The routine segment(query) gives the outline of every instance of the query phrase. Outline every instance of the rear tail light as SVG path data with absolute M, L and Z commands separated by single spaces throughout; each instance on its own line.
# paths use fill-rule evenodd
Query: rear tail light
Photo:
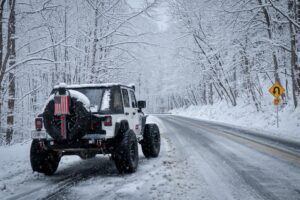
M 40 131 L 43 127 L 43 118 L 38 117 L 38 118 L 35 119 L 35 126 L 37 131 Z
M 104 125 L 105 126 L 112 126 L 112 117 L 110 116 L 105 116 Z

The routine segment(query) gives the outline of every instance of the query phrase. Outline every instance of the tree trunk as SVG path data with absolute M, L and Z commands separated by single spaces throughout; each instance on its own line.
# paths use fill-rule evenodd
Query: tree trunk
M 203 41 L 200 37 L 194 34 L 193 37 L 197 45 L 208 62 L 211 66 L 210 67 L 211 70 L 215 76 L 216 77 L 211 77 L 217 79 L 217 84 L 220 86 L 222 90 L 226 95 L 225 96 L 225 100 L 227 96 L 228 100 L 229 99 L 233 107 L 237 105 L 236 100 L 228 81 L 226 77 L 224 77 L 225 82 L 228 86 L 228 90 L 225 86 L 219 77 L 217 73 L 215 68 L 216 68 L 202 47 L 199 41 L 197 40 Z M 220 65 L 222 73 L 223 71 L 223 67 L 220 59 L 216 54 L 215 57 L 217 60 L 219 65 Z M 213 51 L 214 50 L 210 48 L 210 50 L 211 50 Z M 228 91 L 229 89 L 229 93 Z
M 300 72 L 299 59 L 299 55 L 298 55 L 300 51 L 300 29 L 295 27 L 296 37 L 295 36 L 296 49 L 296 61 L 297 65 L 295 67 L 295 72 L 298 90 L 298 94 L 299 96 L 300 86 Z M 300 24 L 300 0 L 298 0 L 295 7 L 296 17 L 298 24 Z
M 262 7 L 263 12 L 267 28 L 268 35 L 268 39 L 269 38 L 271 42 L 273 38 L 271 30 L 271 23 L 268 11 L 266 8 L 267 7 Z M 274 72 L 275 82 L 277 82 L 281 85 L 280 77 L 279 76 L 278 69 L 279 69 L 277 56 L 275 51 L 273 49 L 272 56 L 274 67 Z M 259 5 L 263 5 L 262 0 L 258 0 Z
M 203 104 L 206 105 L 207 105 L 207 97 L 206 92 L 207 94 L 206 89 L 207 86 L 206 83 L 203 81 L 203 92 L 202 90 L 203 94 L 202 92 Z
M 0 14 L 0 116 L 2 116 L 2 86 L 2 82 L 4 75 L 5 70 L 3 64 L 2 59 L 3 61 L 3 26 L 2 28 L 3 22 L 3 16 L 5 0 L 3 0 L 1 1 Z M 1 123 L 2 121 L 0 117 L 0 119 L 0 131 L 1 129 Z
M 68 48 L 66 45 L 64 48 L 64 60 L 63 81 L 66 83 L 70 84 L 71 82 L 71 73 L 70 64 L 66 63 L 68 62 Z M 67 0 L 65 0 L 64 3 L 64 40 L 67 45 L 67 7 L 68 3 Z
M 97 40 L 98 26 L 98 8 L 95 9 L 94 30 L 93 35 L 92 52 L 91 66 L 90 83 L 94 83 L 96 79 L 95 75 L 96 73 L 96 60 L 97 48 L 98 38 Z
M 238 68 L 234 67 L 233 77 L 234 87 L 233 85 L 234 93 L 235 98 L 239 97 L 238 96 L 237 79 L 237 69 Z
M 295 109 L 298 105 L 298 102 L 297 95 L 299 92 L 299 87 L 297 84 L 297 75 L 299 75 L 299 71 L 297 61 L 296 45 L 295 30 L 292 23 L 289 24 L 290 28 L 291 48 L 291 67 L 292 85 L 292 93 L 294 104 Z
M 60 80 L 60 73 L 57 72 L 59 71 L 58 58 L 56 48 L 54 44 L 55 44 L 54 34 L 50 27 L 47 27 L 47 28 L 49 32 L 50 37 L 52 45 L 53 45 L 52 50 L 53 58 L 55 62 L 55 68 L 53 72 L 52 70 L 52 86 L 56 85 Z
M 8 107 L 7 122 L 6 139 L 6 143 L 10 145 L 12 138 L 14 130 L 13 131 L 14 122 L 14 118 L 15 98 L 15 81 L 14 70 L 12 70 L 9 74 L 8 95 Z M 10 40 L 10 44 L 9 48 L 11 53 L 9 57 L 9 67 L 13 66 L 15 63 L 16 58 L 15 39 L 15 0 L 9 0 L 10 15 L 8 25 L 8 40 Z
M 210 105 L 213 105 L 213 84 L 211 83 L 209 83 L 209 93 L 208 100 Z
M 247 56 L 247 53 L 245 49 L 244 50 L 243 54 L 244 60 L 245 69 L 246 83 L 247 87 L 246 87 L 248 91 L 247 92 L 249 100 L 249 102 L 251 97 L 252 99 L 252 100 L 255 105 L 257 112 L 259 112 L 260 108 L 260 107 L 257 100 L 256 94 L 254 88 L 254 84 L 252 80 L 251 73 L 251 65 Z
M 218 88 L 217 88 L 215 83 L 213 83 L 213 85 L 215 89 L 216 90 L 219 97 L 222 102 L 223 99 L 222 95 L 219 91 Z
M 292 86 L 292 93 L 295 109 L 298 105 L 298 101 L 297 97 L 299 93 L 300 77 L 300 70 L 298 65 L 297 50 L 296 32 L 296 28 L 294 24 L 291 23 L 293 22 L 289 22 L 290 33 L 291 49 L 291 66 Z M 288 5 L 289 11 L 289 16 L 291 19 L 295 19 L 296 17 L 296 6 L 293 0 L 290 0 Z

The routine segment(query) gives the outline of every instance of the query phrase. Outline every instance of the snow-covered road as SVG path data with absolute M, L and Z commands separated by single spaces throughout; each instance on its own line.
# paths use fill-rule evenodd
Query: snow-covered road
M 112 160 L 107 156 L 100 155 L 93 159 L 83 160 L 75 156 L 63 157 L 58 169 L 54 176 L 48 177 L 31 171 L 29 160 L 29 154 L 30 142 L 9 147 L 0 147 L 1 170 L 0 175 L 0 199 L 144 199 L 218 199 L 222 200 L 229 199 L 273 199 L 300 199 L 300 158 L 296 151 L 286 150 L 281 147 L 277 149 L 263 143 L 259 143 L 229 134 L 229 129 L 200 121 L 176 116 L 161 115 L 156 117 L 150 116 L 148 120 L 159 124 L 162 136 L 162 143 L 160 157 L 153 159 L 145 159 L 139 148 L 140 159 L 138 171 L 133 174 L 119 176 Z
M 185 183 L 197 185 L 197 191 L 193 191 L 196 196 L 190 196 L 191 198 L 202 199 L 270 199 L 274 200 L 279 199 L 300 199 L 300 158 L 298 152 L 293 152 L 280 148 L 273 148 L 272 143 L 269 145 L 264 145 L 265 142 L 259 143 L 246 139 L 229 134 L 229 130 L 225 128 L 201 121 L 175 116 L 162 116 L 161 119 L 167 131 L 167 135 L 175 148 L 174 153 L 176 158 L 184 158 L 187 164 L 186 172 L 189 172 Z

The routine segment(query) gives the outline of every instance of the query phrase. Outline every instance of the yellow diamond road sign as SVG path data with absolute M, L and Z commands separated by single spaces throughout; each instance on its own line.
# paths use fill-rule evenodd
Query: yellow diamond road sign
M 285 90 L 277 81 L 269 90 L 269 91 L 273 96 L 278 98 L 279 97 L 285 92 Z

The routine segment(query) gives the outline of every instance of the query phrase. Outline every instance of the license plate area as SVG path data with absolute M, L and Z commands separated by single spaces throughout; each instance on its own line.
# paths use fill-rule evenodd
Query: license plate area
M 40 131 L 35 130 L 31 131 L 31 138 L 34 139 L 47 139 L 48 135 L 47 135 L 46 131 L 42 130 Z

